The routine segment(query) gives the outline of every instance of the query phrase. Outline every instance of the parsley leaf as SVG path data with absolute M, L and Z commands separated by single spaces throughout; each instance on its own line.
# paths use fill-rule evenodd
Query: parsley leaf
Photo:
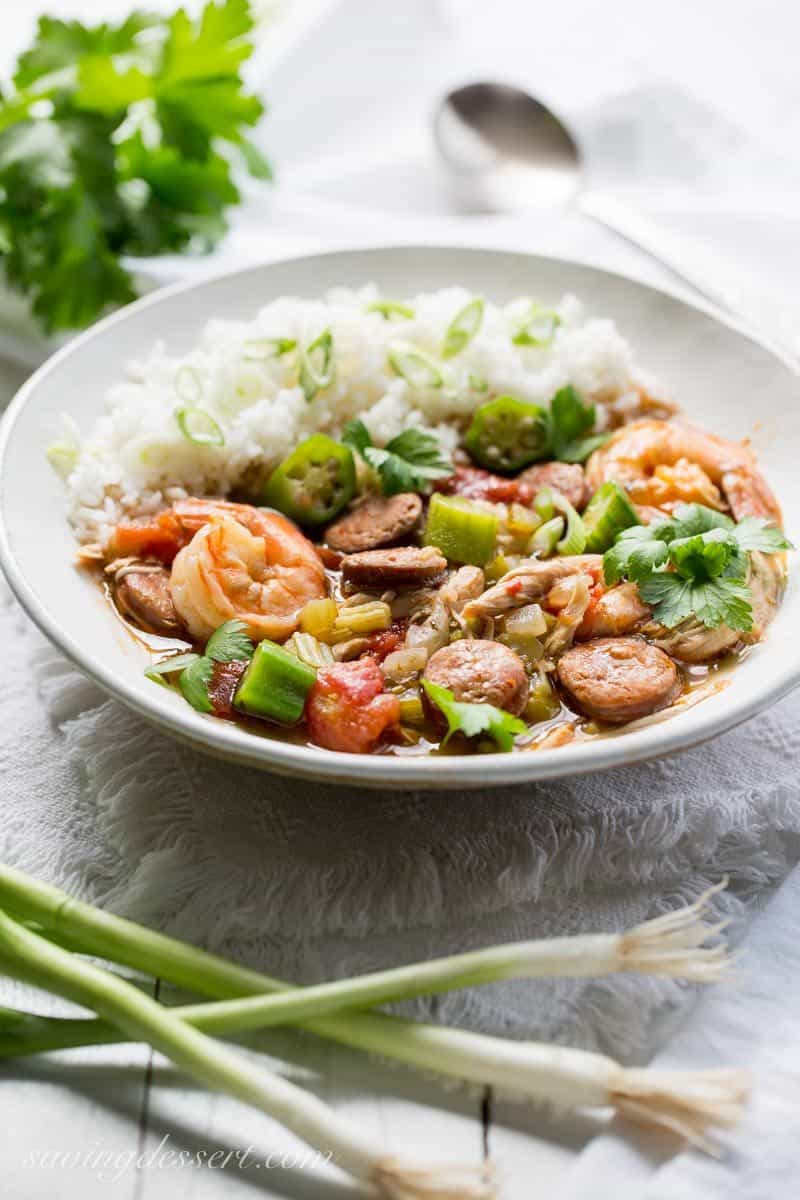
M 209 658 L 204 656 L 199 658 L 183 670 L 179 678 L 179 687 L 185 699 L 198 711 L 204 713 L 214 712 L 208 689 L 212 681 L 213 671 L 213 661 Z
M 234 619 L 227 622 L 217 628 L 207 643 L 205 653 L 206 657 L 216 662 L 244 661 L 248 660 L 253 656 L 254 648 L 252 641 L 245 632 L 245 626 L 242 621 Z
M 375 447 L 368 431 L 362 420 L 352 420 L 344 427 L 342 440 L 361 455 L 364 460 L 378 472 L 385 496 L 405 492 L 426 490 L 430 481 L 453 474 L 453 466 L 443 455 L 439 440 L 432 434 L 416 428 L 407 429 L 388 442 L 385 448 Z
M 675 507 L 672 517 L 623 531 L 603 557 L 604 581 L 610 586 L 625 578 L 635 582 L 644 601 L 652 607 L 654 619 L 669 629 L 692 616 L 711 629 L 723 624 L 733 629 L 746 632 L 752 629 L 751 591 L 746 583 L 749 551 L 773 553 L 792 547 L 781 530 L 758 518 L 746 518 L 737 524 L 728 516 L 699 504 L 682 504 Z
M 550 407 L 550 434 L 552 447 L 555 457 L 561 461 L 578 463 L 583 461 L 596 449 L 608 440 L 609 434 L 590 435 L 589 431 L 595 427 L 596 410 L 594 405 L 584 403 L 580 394 L 571 384 L 559 390 L 552 399 Z
M 605 583 L 611 586 L 626 577 L 634 581 L 647 578 L 652 571 L 667 560 L 667 539 L 659 537 L 660 523 L 655 523 L 648 526 L 633 526 L 619 534 L 614 545 L 604 554 L 603 563 Z
M 111 306 L 127 303 L 136 296 L 131 275 L 122 257 L 209 249 L 226 230 L 225 211 L 240 200 L 231 172 L 231 146 L 253 176 L 269 178 L 269 164 L 243 133 L 262 116 L 263 104 L 246 90 L 240 72 L 251 51 L 252 18 L 247 0 L 208 0 L 195 19 L 180 9 L 171 16 L 135 12 L 120 24 L 88 25 L 42 17 L 32 46 L 19 57 L 10 91 L 0 97 L 0 256 L 9 282 L 27 296 L 46 331 L 84 327 Z
M 448 724 L 448 732 L 442 744 L 446 743 L 453 733 L 459 732 L 470 738 L 485 732 L 496 742 L 499 749 L 504 752 L 512 751 L 514 736 L 527 732 L 527 727 L 522 720 L 488 703 L 473 703 L 457 701 L 450 690 L 423 678 L 422 685 L 429 698 L 443 714 Z

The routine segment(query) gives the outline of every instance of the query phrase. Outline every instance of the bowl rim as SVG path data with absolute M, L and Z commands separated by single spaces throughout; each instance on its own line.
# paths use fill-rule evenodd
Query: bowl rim
M 257 736 L 239 726 L 170 703 L 170 695 L 157 688 L 147 698 L 64 631 L 39 600 L 15 558 L 6 523 L 5 465 L 18 417 L 45 378 L 95 339 L 105 337 L 116 325 L 149 308 L 211 284 L 301 262 L 393 254 L 404 251 L 484 258 L 509 258 L 568 265 L 666 297 L 709 318 L 759 347 L 800 380 L 798 366 L 742 323 L 704 300 L 689 299 L 678 289 L 653 284 L 578 258 L 447 242 L 399 241 L 344 246 L 210 272 L 198 279 L 182 280 L 153 291 L 98 321 L 52 354 L 19 388 L 0 420 L 0 563 L 16 599 L 41 631 L 69 660 L 109 694 L 172 735 L 215 756 L 278 773 L 364 787 L 426 790 L 479 788 L 581 775 L 672 754 L 716 737 L 779 700 L 800 683 L 800 659 L 784 662 L 761 687 L 737 698 L 736 705 L 718 711 L 713 704 L 701 704 L 647 728 L 574 746 L 511 754 L 434 756 L 356 755 Z

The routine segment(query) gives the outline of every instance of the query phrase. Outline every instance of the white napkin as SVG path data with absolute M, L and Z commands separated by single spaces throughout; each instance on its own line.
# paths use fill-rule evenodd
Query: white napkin
M 797 915 L 800 908 L 800 869 L 796 869 L 752 922 L 736 985 L 709 990 L 698 1002 L 690 1022 L 654 1060 L 653 1066 L 677 1069 L 720 1066 L 736 1062 L 751 1069 L 756 1087 L 741 1127 L 719 1138 L 723 1152 L 717 1160 L 687 1151 L 671 1158 L 665 1143 L 652 1137 L 632 1142 L 629 1130 L 614 1129 L 591 1142 L 562 1182 L 561 1200 L 726 1200 L 775 1200 L 796 1195 L 800 1171 L 800 1118 L 800 1011 L 796 1003 L 800 988 L 800 954 L 797 935 Z

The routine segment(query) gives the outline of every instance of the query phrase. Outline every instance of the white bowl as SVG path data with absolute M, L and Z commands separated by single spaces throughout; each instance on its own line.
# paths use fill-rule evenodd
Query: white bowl
M 800 641 L 792 621 L 798 593 L 798 570 L 793 555 L 786 598 L 766 638 L 734 671 L 728 688 L 663 722 L 640 730 L 546 751 L 478 756 L 414 758 L 346 755 L 280 741 L 195 712 L 179 695 L 144 678 L 145 655 L 112 614 L 95 584 L 73 566 L 75 544 L 66 522 L 63 487 L 45 459 L 45 447 L 61 412 L 69 412 L 85 430 L 101 411 L 106 388 L 119 378 L 127 361 L 142 355 L 158 337 L 179 351 L 190 346 L 210 317 L 250 318 L 261 305 L 283 294 L 318 296 L 331 286 L 376 283 L 389 295 L 402 295 L 458 283 L 502 303 L 524 293 L 552 302 L 569 290 L 583 298 L 590 313 L 612 317 L 634 346 L 638 361 L 659 376 L 691 418 L 730 438 L 751 436 L 766 474 L 783 505 L 789 537 L 800 532 L 800 411 L 797 376 L 769 351 L 731 325 L 668 294 L 620 276 L 572 262 L 520 254 L 456 248 L 395 247 L 316 255 L 263 266 L 155 293 L 103 321 L 53 356 L 20 390 L 3 419 L 0 440 L 0 561 L 20 602 L 46 635 L 95 682 L 162 728 L 210 753 L 283 773 L 375 787 L 469 788 L 582 773 L 675 752 L 726 730 L 777 700 L 800 681 Z

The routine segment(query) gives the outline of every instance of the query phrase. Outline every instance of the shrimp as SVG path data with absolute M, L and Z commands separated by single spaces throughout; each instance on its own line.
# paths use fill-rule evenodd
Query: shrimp
M 747 516 L 765 517 L 780 525 L 781 513 L 777 501 L 757 467 L 753 453 L 745 444 L 732 442 L 680 421 L 643 419 L 622 427 L 589 460 L 586 472 L 588 482 L 592 489 L 609 480 L 614 480 L 624 487 L 634 504 L 642 507 L 647 517 L 651 508 L 669 511 L 679 502 L 696 502 L 720 510 L 729 509 L 737 521 Z
M 177 553 L 172 564 L 170 590 L 176 610 L 194 637 L 205 641 L 221 623 L 234 618 L 242 621 L 252 639 L 283 641 L 298 629 L 300 612 L 309 601 L 328 595 L 326 572 L 312 545 L 289 519 L 273 510 L 215 500 L 186 500 L 173 506 L 172 517 L 187 543 Z

